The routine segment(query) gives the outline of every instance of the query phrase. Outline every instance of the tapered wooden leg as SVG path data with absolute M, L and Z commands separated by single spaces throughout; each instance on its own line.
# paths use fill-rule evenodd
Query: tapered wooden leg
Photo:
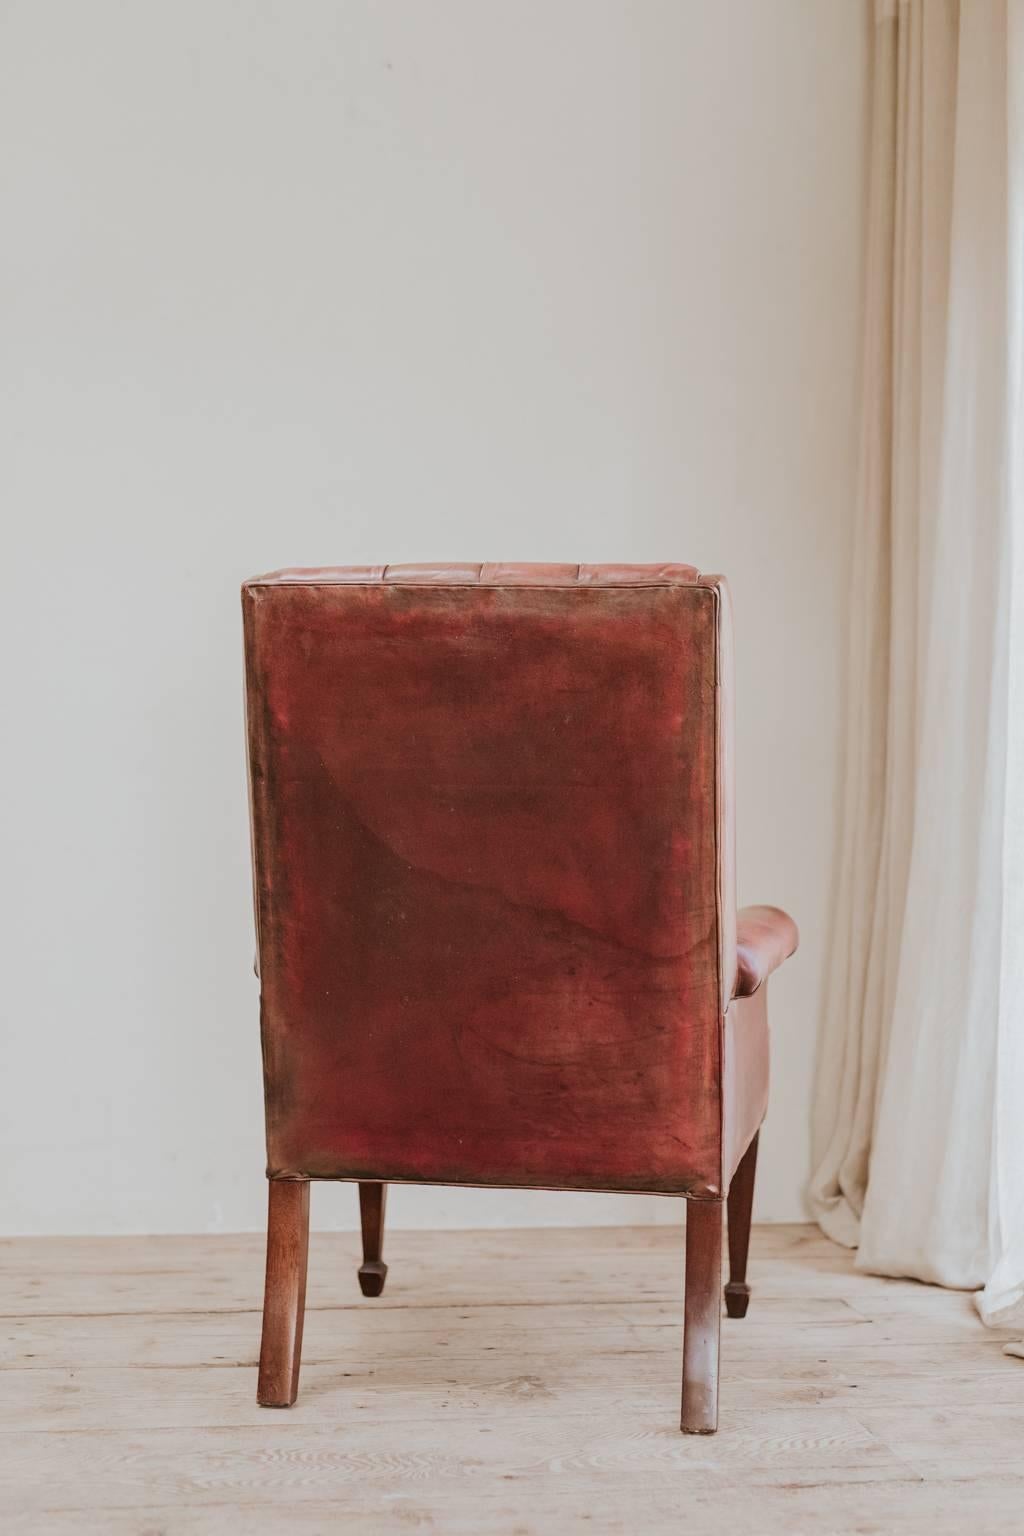
M 308 1249 L 309 1185 L 306 1181 L 270 1180 L 269 1190 L 266 1276 L 257 1400 L 260 1405 L 270 1407 L 289 1407 L 297 1397 L 304 1315 Z
M 387 1189 L 387 1184 L 378 1182 L 361 1182 L 359 1188 L 363 1254 L 363 1262 L 358 1271 L 359 1283 L 364 1296 L 377 1297 L 382 1294 L 387 1273 L 387 1266 L 382 1259 Z
M 685 1433 L 710 1434 L 717 1430 L 723 1215 L 721 1202 L 689 1200 L 687 1206 L 682 1399 L 681 1428 Z
M 746 1276 L 758 1143 L 756 1134 L 736 1169 L 728 1195 L 728 1224 L 729 1280 L 725 1287 L 726 1308 L 730 1318 L 741 1318 L 746 1315 L 751 1290 L 746 1281 Z

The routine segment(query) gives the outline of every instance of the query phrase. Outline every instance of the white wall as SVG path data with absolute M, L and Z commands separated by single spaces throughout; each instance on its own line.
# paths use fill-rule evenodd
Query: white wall
M 832 848 L 845 547 L 854 484 L 867 31 L 861 0 L 377 0 L 164 0 L 5 3 L 0 44 L 4 334 L 2 356 L 4 556 L 3 1031 L 0 1040 L 0 1231 L 69 1232 L 254 1228 L 264 1221 L 262 1112 L 244 792 L 238 582 L 277 564 L 447 559 L 686 560 L 730 574 L 737 610 L 741 899 L 784 903 L 803 927 L 802 954 L 773 985 L 774 1101 L 764 1140 L 757 1210 L 764 1219 L 799 1215 Z M 401 1189 L 392 1198 L 395 1225 L 679 1219 L 675 1202 L 640 1198 Z M 314 1195 L 317 1224 L 352 1224 L 354 1192 L 326 1186 Z

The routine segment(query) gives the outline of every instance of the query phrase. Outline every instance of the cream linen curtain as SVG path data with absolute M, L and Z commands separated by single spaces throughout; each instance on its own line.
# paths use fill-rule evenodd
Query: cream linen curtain
M 979 1303 L 986 1320 L 1024 1316 L 1024 477 L 1022 370 L 1024 355 L 1024 0 L 889 0 L 876 5 L 860 497 L 851 572 L 848 736 L 833 951 L 816 1086 L 812 1207 L 825 1232 L 858 1247 L 860 1268 L 983 1290 Z

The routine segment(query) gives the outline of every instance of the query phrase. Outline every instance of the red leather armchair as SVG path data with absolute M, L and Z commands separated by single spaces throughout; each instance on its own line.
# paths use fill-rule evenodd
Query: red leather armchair
M 366 1295 L 382 1292 L 385 1188 L 392 1181 L 630 1191 L 687 1197 L 682 1429 L 699 1433 L 716 1429 L 723 1209 L 728 1194 L 729 1315 L 742 1317 L 757 1137 L 769 1094 L 765 981 L 798 942 L 794 923 L 774 907 L 736 910 L 734 888 L 731 614 L 726 582 L 686 566 L 450 565 L 291 570 L 253 579 L 243 586 L 250 775 L 270 1199 L 259 1402 L 280 1407 L 295 1401 L 300 1356 L 311 1179 L 355 1180 L 360 1186 Z

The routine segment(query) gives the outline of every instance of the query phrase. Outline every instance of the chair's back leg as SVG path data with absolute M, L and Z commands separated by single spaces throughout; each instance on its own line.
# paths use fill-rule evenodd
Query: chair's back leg
M 375 1182 L 360 1182 L 359 1190 L 363 1253 L 363 1262 L 358 1271 L 359 1282 L 364 1297 L 378 1297 L 382 1293 L 387 1273 L 387 1266 L 382 1259 L 383 1249 L 387 1187 L 387 1183 Z
M 728 1222 L 729 1280 L 725 1287 L 726 1308 L 730 1318 L 743 1318 L 746 1314 L 751 1293 L 746 1278 L 758 1144 L 756 1133 L 736 1169 L 728 1194 Z
M 309 1181 L 271 1180 L 269 1186 L 266 1276 L 257 1400 L 261 1406 L 288 1407 L 297 1397 L 304 1315 L 308 1249 L 309 1205 Z
M 721 1309 L 721 1279 L 723 1215 L 721 1202 L 689 1200 L 687 1204 L 682 1399 L 681 1428 L 686 1433 L 708 1434 L 716 1431 L 718 1416 L 718 1386 Z

